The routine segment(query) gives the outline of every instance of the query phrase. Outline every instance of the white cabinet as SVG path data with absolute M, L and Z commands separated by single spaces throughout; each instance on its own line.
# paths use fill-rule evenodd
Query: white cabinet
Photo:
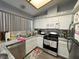
M 63 41 L 59 41 L 58 48 L 58 55 L 63 57 L 68 58 L 69 56 L 69 54 L 67 48 L 67 42 Z
M 43 37 L 37 37 L 37 46 L 41 48 L 43 48 Z
M 50 29 L 48 28 L 53 29 L 59 28 L 58 27 L 58 23 L 59 25 L 58 18 L 59 17 L 52 17 L 50 18 L 46 18 L 38 19 L 34 20 L 34 28 L 43 29 Z
M 37 42 L 36 38 L 31 37 L 33 38 L 28 38 L 28 40 L 26 40 L 26 54 L 33 50 L 33 49 L 37 47 L 37 43 L 35 42 Z
M 47 28 L 46 27 L 46 21 L 48 20 L 44 19 L 37 19 L 35 20 L 34 21 L 34 28 L 43 29 Z
M 50 17 L 52 18 L 48 18 L 46 21 L 48 22 L 46 24 L 47 28 L 54 29 L 58 29 L 59 27 L 58 17 Z
M 53 17 L 45 18 L 35 19 L 34 22 L 34 28 L 41 29 L 69 29 L 69 25 L 71 24 L 72 20 L 72 15 L 65 15 L 61 16 Z
M 72 21 L 72 15 L 66 15 L 62 16 L 59 16 L 58 20 L 59 18 L 59 26 L 60 28 L 58 29 L 69 29 L 69 27 Z
M 39 36 L 37 37 L 31 37 L 27 39 L 29 40 L 26 40 L 26 54 L 33 50 L 34 48 L 38 47 L 43 48 L 43 37 Z

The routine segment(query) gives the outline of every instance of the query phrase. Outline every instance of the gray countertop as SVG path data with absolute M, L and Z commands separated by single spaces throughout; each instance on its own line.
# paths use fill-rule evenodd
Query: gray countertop
M 67 39 L 65 38 L 60 37 L 58 38 L 60 42 L 61 41 L 67 42 Z
M 5 45 L 0 45 L 0 54 L 7 54 L 9 59 L 16 59 L 14 57 L 6 47 Z
M 20 42 L 17 40 L 13 40 L 11 41 L 5 42 L 1 44 L 0 45 L 0 54 L 4 54 L 2 53 L 8 54 L 9 59 L 16 59 L 14 57 L 7 48 L 6 46 Z M 36 36 L 32 36 L 25 39 L 30 40 L 31 38 L 40 37 L 44 37 L 41 35 L 34 35 Z
M 0 53 L 4 53 L 8 54 L 9 58 L 10 59 L 16 59 L 14 57 L 6 47 L 8 45 L 14 44 L 20 42 L 17 40 L 11 40 L 13 41 L 9 41 L 1 44 L 0 47 Z M 42 37 L 44 36 L 42 35 L 34 35 L 36 36 L 32 36 L 25 39 L 28 39 L 25 41 L 30 40 L 32 39 L 30 38 Z M 59 41 L 62 41 L 67 42 L 67 39 L 59 37 L 59 39 L 58 37 Z

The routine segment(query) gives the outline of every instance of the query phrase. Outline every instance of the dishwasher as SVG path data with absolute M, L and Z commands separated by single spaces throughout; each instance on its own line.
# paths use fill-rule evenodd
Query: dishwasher
M 25 42 L 21 42 L 23 43 L 18 43 L 10 45 L 7 46 L 8 49 L 15 58 L 16 59 L 23 59 L 23 58 L 25 55 Z

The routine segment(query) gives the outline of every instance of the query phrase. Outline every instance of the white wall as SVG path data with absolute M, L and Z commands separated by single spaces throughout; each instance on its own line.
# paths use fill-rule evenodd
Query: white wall
M 0 10 L 1 10 L 11 13 L 15 14 L 19 16 L 21 16 L 27 18 L 26 20 L 28 21 L 28 24 L 26 25 L 28 29 L 27 28 L 27 32 L 29 30 L 30 31 L 34 30 L 32 28 L 32 21 L 33 23 L 32 19 L 34 19 L 29 15 L 27 13 L 23 12 L 16 8 L 0 0 Z
M 60 12 L 64 11 L 64 12 L 69 10 L 73 10 L 74 7 L 77 1 L 77 0 L 72 1 L 74 0 L 71 1 L 67 3 L 62 4 L 58 6 L 58 12 Z
M 51 15 L 49 16 L 56 14 L 57 14 L 57 6 L 55 6 L 51 7 L 48 11 L 48 15 Z
M 72 1 L 74 0 L 71 1 L 67 3 L 64 3 L 60 5 L 52 6 L 52 7 L 48 9 L 47 14 L 45 14 L 41 16 L 37 16 L 36 18 L 40 18 L 53 17 L 63 15 L 72 14 L 72 11 L 77 1 L 77 0 Z
M 79 0 L 78 0 L 73 10 L 73 13 L 76 13 L 79 9 Z
M 24 12 L 23 12 L 18 9 L 14 7 L 9 5 L 10 4 L 5 3 L 2 1 L 0 1 L 0 10 L 6 11 L 17 15 L 22 16 L 27 18 L 32 19 L 30 15 L 28 15 Z M 18 3 L 18 2 L 17 1 L 17 3 Z

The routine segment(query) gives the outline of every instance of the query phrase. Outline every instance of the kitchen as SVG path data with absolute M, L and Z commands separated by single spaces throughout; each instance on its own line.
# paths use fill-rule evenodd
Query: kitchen
M 0 0 L 0 59 L 76 59 L 74 58 L 79 59 L 78 48 L 79 50 L 78 44 L 79 46 L 79 24 L 79 17 L 78 19 L 79 11 L 79 0 L 49 0 L 45 1 L 41 0 L 23 0 Z M 76 43 L 73 43 L 74 42 Z M 77 50 L 74 50 L 75 49 Z

